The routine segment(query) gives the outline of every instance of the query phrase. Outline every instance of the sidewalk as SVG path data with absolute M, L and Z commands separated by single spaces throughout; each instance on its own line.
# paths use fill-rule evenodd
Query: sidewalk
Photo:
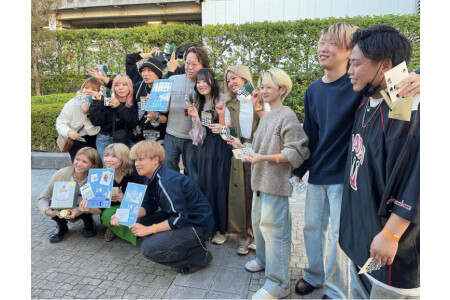
M 105 227 L 101 225 L 98 215 L 94 217 L 98 226 L 98 234 L 94 237 L 86 239 L 81 236 L 82 222 L 69 223 L 69 232 L 61 243 L 51 245 L 47 239 L 55 227 L 55 221 L 45 217 L 38 211 L 36 199 L 56 170 L 32 169 L 31 174 L 31 215 L 31 298 L 36 299 L 40 298 L 51 299 L 84 298 L 113 299 L 184 298 L 189 299 L 248 298 L 263 285 L 265 280 L 264 273 L 249 273 L 244 270 L 244 263 L 254 258 L 254 250 L 246 256 L 240 256 L 236 254 L 237 246 L 236 237 L 232 236 L 224 245 L 207 244 L 213 255 L 213 261 L 209 266 L 195 273 L 187 275 L 178 274 L 168 267 L 148 261 L 140 253 L 141 238 L 136 247 L 118 238 L 109 243 L 104 240 Z M 318 289 L 309 295 L 303 297 L 294 293 L 295 282 L 302 276 L 302 268 L 307 266 L 303 237 L 304 193 L 299 197 L 290 198 L 293 227 L 292 237 L 291 276 L 291 299 L 319 299 L 323 296 L 324 288 Z

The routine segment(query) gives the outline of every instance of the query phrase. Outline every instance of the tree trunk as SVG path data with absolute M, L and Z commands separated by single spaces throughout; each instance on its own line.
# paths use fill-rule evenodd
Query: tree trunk
M 35 94 L 38 96 L 42 95 L 41 94 L 40 77 L 38 66 L 38 59 L 40 35 L 40 30 L 39 29 L 36 33 L 36 35 L 35 44 L 32 53 L 32 65 L 33 69 L 32 74 L 32 79 L 34 83 L 35 90 Z

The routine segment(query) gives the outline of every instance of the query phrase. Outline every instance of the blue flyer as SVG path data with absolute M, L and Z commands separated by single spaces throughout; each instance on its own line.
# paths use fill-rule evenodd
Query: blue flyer
M 120 225 L 130 226 L 136 222 L 137 218 L 147 187 L 147 185 L 138 184 L 129 182 L 126 189 L 124 196 L 121 203 L 120 208 L 116 213 L 116 217 L 118 217 Z
M 167 112 L 169 107 L 170 96 L 171 96 L 173 84 L 174 81 L 169 79 L 159 79 L 154 81 L 150 94 L 150 97 L 147 103 L 145 110 L 150 111 Z
M 81 193 L 83 198 L 88 200 L 87 205 L 88 208 L 109 208 L 111 204 L 111 200 L 114 178 L 115 169 L 90 169 L 87 183 L 80 188 Z

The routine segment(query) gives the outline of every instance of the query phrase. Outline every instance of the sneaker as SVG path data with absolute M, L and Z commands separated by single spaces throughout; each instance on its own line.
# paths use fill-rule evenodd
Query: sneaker
M 245 246 L 239 246 L 237 250 L 237 254 L 242 255 L 247 255 L 249 252 L 249 247 Z
M 113 231 L 109 228 L 107 228 L 105 232 L 105 233 L 104 237 L 107 242 L 109 242 L 115 239 L 116 237 L 116 236 Z
M 268 292 L 266 289 L 262 288 L 252 295 L 252 299 L 275 299 L 284 298 L 290 295 L 290 291 L 289 289 L 285 289 L 280 297 L 274 295 Z
M 220 232 L 216 232 L 216 233 L 212 240 L 212 243 L 218 244 L 220 245 L 225 243 L 227 239 L 227 238 L 226 234 L 221 234 Z
M 251 273 L 263 271 L 264 269 L 264 267 L 262 267 L 255 261 L 257 260 L 251 260 L 245 264 L 245 269 L 249 272 L 253 272 Z
M 252 243 L 248 246 L 248 248 L 256 251 L 256 245 L 253 239 Z

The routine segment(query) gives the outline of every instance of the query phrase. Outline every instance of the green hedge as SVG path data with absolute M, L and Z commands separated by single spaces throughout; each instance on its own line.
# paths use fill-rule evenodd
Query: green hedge
M 65 103 L 71 99 L 77 94 L 75 93 L 63 93 L 59 94 L 53 94 L 41 96 L 32 96 L 31 98 L 31 102 L 32 106 L 36 104 L 42 104 L 61 103 Z
M 74 92 L 78 89 L 87 76 L 86 70 L 87 66 L 95 66 L 104 62 L 108 63 L 111 74 L 125 73 L 125 54 L 139 51 L 148 52 L 155 46 L 163 49 L 165 43 L 184 45 L 189 42 L 201 42 L 205 44 L 210 54 L 211 64 L 220 79 L 223 79 L 223 73 L 227 66 L 235 64 L 248 65 L 256 81 L 261 71 L 273 66 L 283 68 L 293 79 L 293 89 L 285 103 L 293 109 L 301 121 L 303 117 L 303 99 L 307 87 L 324 73 L 319 66 L 316 54 L 318 40 L 323 29 L 336 22 L 343 21 L 349 22 L 363 28 L 384 23 L 397 28 L 413 42 L 413 56 L 408 68 L 412 70 L 420 67 L 420 14 L 399 16 L 395 15 L 377 16 L 373 17 L 333 18 L 270 23 L 266 22 L 237 25 L 232 24 L 199 26 L 195 25 L 165 25 L 154 27 L 140 27 L 121 29 L 92 29 L 57 31 L 53 33 L 55 48 L 51 57 L 42 58 L 40 67 L 45 75 L 41 85 L 45 94 Z
M 48 104 L 35 104 L 31 106 L 31 147 L 32 151 L 59 151 L 56 144 L 56 138 L 59 136 L 56 130 L 55 123 L 56 119 L 60 113 L 65 103 L 52 103 Z

